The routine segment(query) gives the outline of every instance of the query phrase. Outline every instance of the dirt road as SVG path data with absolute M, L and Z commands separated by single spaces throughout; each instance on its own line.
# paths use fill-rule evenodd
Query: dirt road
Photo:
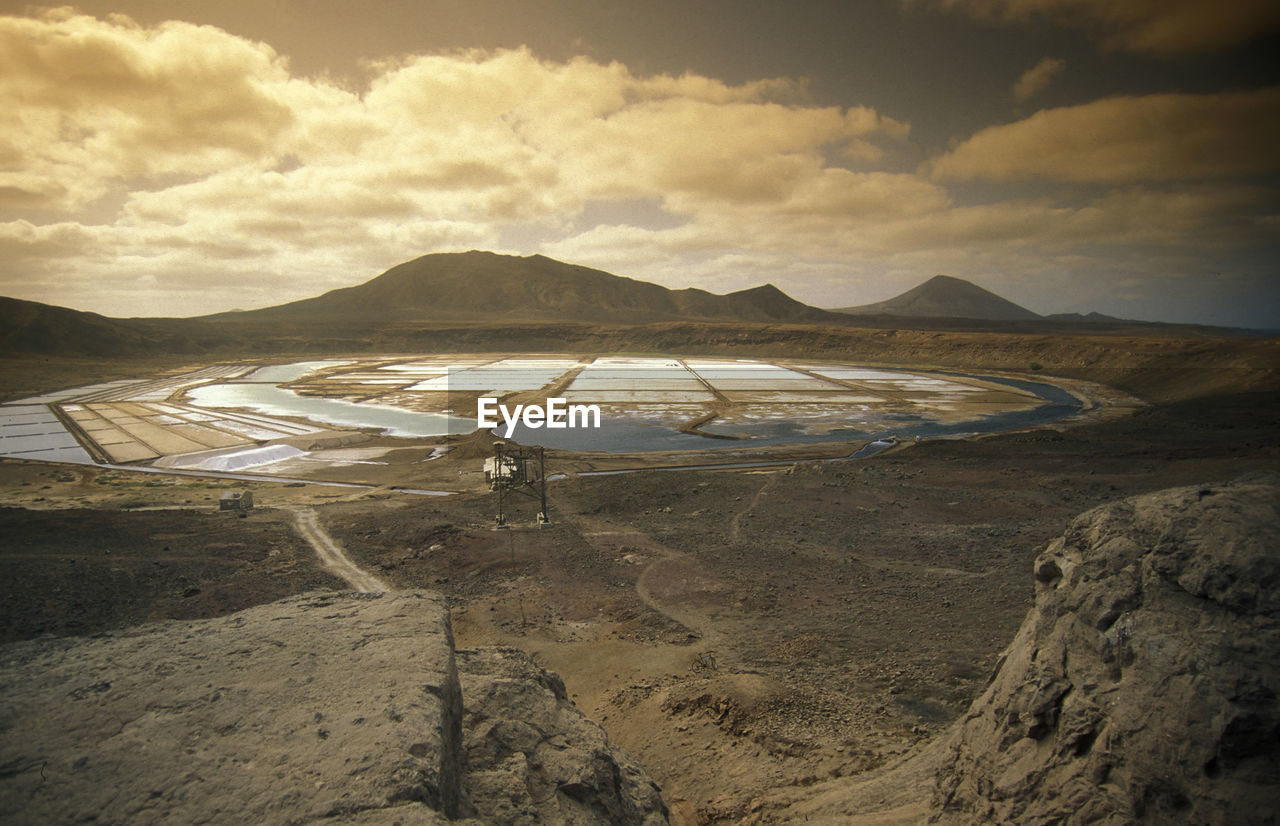
M 364 593 L 384 592 L 390 590 L 386 584 L 357 566 L 346 556 L 340 544 L 329 535 L 319 523 L 315 512 L 312 508 L 299 506 L 289 508 L 295 515 L 295 524 L 299 533 L 314 549 L 323 566 L 347 582 L 357 591 Z

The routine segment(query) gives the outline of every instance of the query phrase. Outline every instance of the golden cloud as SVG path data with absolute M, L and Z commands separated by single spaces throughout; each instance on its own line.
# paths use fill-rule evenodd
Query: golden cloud
M 1090 270 L 1124 250 L 1161 249 L 1185 263 L 1208 250 L 1248 247 L 1266 232 L 1256 223 L 1272 202 L 1272 193 L 1259 185 L 1201 184 L 1165 187 L 1133 186 L 1109 192 L 1076 205 L 1045 198 L 1014 200 L 972 205 L 954 205 L 920 189 L 915 210 L 856 218 L 834 211 L 791 214 L 759 209 L 719 214 L 704 212 L 677 228 L 652 229 L 630 226 L 598 226 L 546 247 L 549 255 L 608 269 L 623 262 L 628 272 L 675 286 L 693 285 L 706 269 L 686 264 L 673 268 L 688 281 L 671 284 L 672 264 L 691 256 L 721 260 L 728 254 L 775 260 L 775 274 L 811 268 L 913 273 L 972 271 L 978 261 L 987 273 L 1030 273 L 1067 264 Z
M 433 246 L 494 242 L 503 224 L 532 221 L 561 226 L 592 200 L 654 199 L 674 210 L 695 211 L 723 202 L 852 210 L 887 205 L 893 196 L 857 180 L 843 193 L 825 164 L 828 153 L 876 157 L 871 139 L 901 140 L 910 128 L 867 108 L 797 106 L 799 83 L 769 79 L 737 85 L 695 75 L 638 77 L 624 66 L 577 59 L 562 63 L 541 61 L 526 49 L 411 57 L 379 65 L 366 91 L 343 89 L 322 80 L 294 77 L 272 49 L 211 28 L 175 22 L 144 28 L 121 16 L 103 20 L 56 10 L 36 18 L 0 17 L 0 200 L 12 208 L 39 207 L 72 215 L 111 191 L 124 194 L 124 205 L 110 231 L 93 235 L 117 256 L 149 243 L 180 256 L 199 249 L 205 257 L 233 259 L 267 242 L 266 263 L 292 249 L 299 257 L 321 244 L 347 260 L 398 260 Z
M 851 146 L 868 136 L 906 137 L 908 126 L 865 108 L 794 106 L 772 98 L 786 98 L 795 90 L 785 82 L 765 81 L 736 86 L 696 76 L 638 78 L 616 62 L 606 66 L 579 58 L 564 64 L 541 62 L 525 49 L 493 53 L 422 57 L 403 62 L 375 81 L 363 102 L 365 112 L 388 129 L 367 151 L 383 154 L 393 150 L 426 164 L 418 175 L 429 175 L 433 164 L 484 171 L 490 179 L 498 168 L 523 199 L 529 190 L 543 193 L 548 208 L 577 210 L 587 199 L 668 196 L 752 201 L 784 198 L 792 180 L 822 169 L 825 148 Z
M 942 9 L 958 11 L 977 18 L 1014 22 L 1040 16 L 1061 25 L 1086 28 L 1099 32 L 1104 46 L 1166 57 L 1220 51 L 1240 45 L 1280 28 L 1280 5 L 1271 0 L 1122 0 L 903 0 L 906 5 L 922 2 Z
M 1267 174 L 1280 169 L 1280 86 L 1253 91 L 1213 94 L 1163 94 L 1138 97 L 1115 97 L 1077 106 L 1043 110 L 1020 122 L 984 129 L 927 165 L 934 180 L 971 181 L 1047 180 L 1084 183 L 1120 184 L 1143 181 L 1167 181 Z
M 271 89 L 288 81 L 286 68 L 269 47 L 249 42 L 213 28 L 173 22 L 145 30 L 122 17 L 107 22 L 57 9 L 39 18 L 0 17 L 0 158 L 21 157 L 21 163 L 5 162 L 0 185 L 41 200 L 43 206 L 76 209 L 102 195 L 114 181 L 132 177 L 204 174 L 227 166 L 267 158 L 291 123 L 291 113 Z
M 1055 58 L 1045 58 L 1021 75 L 1012 90 L 1015 100 L 1022 102 L 1027 100 L 1042 91 L 1065 67 L 1065 61 Z
M 910 127 L 867 107 L 810 106 L 792 80 L 765 80 L 737 85 L 695 75 L 641 77 L 617 63 L 543 61 L 524 49 L 409 57 L 375 66 L 372 82 L 358 90 L 293 75 L 271 48 L 212 28 L 173 23 L 151 27 L 60 12 L 37 18 L 0 17 L 0 205 L 14 214 L 40 210 L 49 223 L 21 220 L 0 224 L 3 291 L 52 301 L 58 289 L 94 297 L 93 309 L 127 315 L 143 302 L 173 314 L 257 306 L 343 286 L 425 251 L 494 248 L 513 235 L 548 238 L 537 251 L 669 284 L 676 277 L 733 290 L 767 280 L 835 279 L 889 271 L 910 279 L 923 272 L 1077 266 L 1087 245 L 1253 243 L 1269 192 L 1228 181 L 1184 182 L 1276 171 L 1278 90 L 1115 99 L 1046 112 L 978 133 L 915 175 L 876 167 L 909 137 Z M 1118 185 L 1085 205 L 1042 199 L 957 206 L 945 182 L 977 180 L 1065 180 Z M 646 203 L 665 228 L 581 223 L 592 204 Z M 211 306 L 204 284 L 218 281 L 222 306 Z

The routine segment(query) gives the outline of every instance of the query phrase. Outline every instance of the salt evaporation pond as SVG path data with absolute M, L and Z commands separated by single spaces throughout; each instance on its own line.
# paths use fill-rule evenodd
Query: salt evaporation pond
M 710 424 L 700 429 L 711 436 L 681 432 L 672 427 L 633 417 L 602 417 L 600 429 L 558 430 L 530 429 L 518 424 L 510 439 L 518 443 L 554 449 L 616 453 L 660 451 L 738 449 L 779 445 L 879 441 L 891 438 L 919 438 L 973 435 L 1046 425 L 1079 413 L 1082 407 L 1079 400 L 1059 388 L 1043 383 L 1009 381 L 1010 385 L 1033 393 L 1045 403 L 1029 409 L 991 413 L 968 421 L 944 423 L 909 414 L 887 413 L 877 418 L 871 416 L 864 427 L 838 426 L 824 428 L 786 419 L 774 419 L 737 424 Z M 506 437 L 504 426 L 494 430 L 495 435 Z M 718 435 L 732 438 L 713 438 Z
M 914 391 L 938 391 L 942 397 L 962 397 L 982 389 L 961 382 L 974 380 L 1010 387 L 1036 397 L 1032 407 L 987 412 L 962 421 L 937 421 L 923 407 L 919 413 L 877 409 L 850 387 L 841 388 L 848 414 L 814 416 L 801 405 L 777 405 L 776 412 L 708 423 L 699 433 L 681 432 L 677 426 L 697 415 L 698 404 L 713 398 L 703 381 L 708 381 L 736 401 L 754 391 L 768 404 L 790 392 L 793 403 L 808 400 L 797 391 L 813 392 L 823 381 L 791 368 L 764 362 L 603 357 L 585 365 L 563 393 L 572 401 L 623 404 L 623 409 L 604 409 L 600 428 L 532 429 L 518 423 L 509 438 L 503 423 L 493 433 L 523 444 L 566 450 L 616 453 L 729 449 L 829 442 L 871 442 L 884 439 L 979 434 L 1048 424 L 1079 413 L 1082 402 L 1059 387 L 1042 382 L 942 372 L 898 372 L 845 365 L 816 365 L 807 369 L 820 376 L 854 381 L 867 388 L 883 383 Z M 349 361 L 313 361 L 263 367 L 240 379 L 196 387 L 187 392 L 194 405 L 216 408 L 245 408 L 269 415 L 295 417 L 338 426 L 379 429 L 391 436 L 424 437 L 471 433 L 476 419 L 300 394 L 279 385 Z M 451 367 L 417 366 L 423 380 L 409 391 L 476 390 L 494 392 L 534 389 L 549 384 L 581 362 L 569 359 L 506 359 L 487 364 L 458 359 Z M 647 402 L 671 404 L 666 416 L 656 418 Z

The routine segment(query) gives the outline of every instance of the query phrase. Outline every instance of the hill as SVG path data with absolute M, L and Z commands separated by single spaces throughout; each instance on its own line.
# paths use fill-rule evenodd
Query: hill
M 941 276 L 891 301 L 852 310 L 879 310 L 878 316 L 819 310 L 795 300 L 770 284 L 723 295 L 696 289 L 676 290 L 538 256 L 526 258 L 471 252 L 425 256 L 394 267 L 366 283 L 275 307 L 192 318 L 116 318 L 10 298 L 0 298 L 0 389 L 11 399 L 51 385 L 46 374 L 50 358 L 97 359 L 96 366 L 75 368 L 75 381 L 104 379 L 102 359 L 144 359 L 153 363 L 191 355 L 243 358 L 362 352 L 659 352 L 710 355 L 782 355 L 985 369 L 1024 369 L 1032 362 L 1049 372 L 1111 383 L 1144 398 L 1172 398 L 1272 386 L 1277 339 L 1214 328 L 1090 319 L 1091 323 L 1034 316 L 1016 320 L 884 314 L 898 300 L 909 309 L 939 304 L 946 295 L 987 297 L 982 304 L 950 300 L 947 311 L 994 312 L 991 307 L 1030 313 L 973 285 Z
M 1086 314 L 1076 313 L 1058 313 L 1050 314 L 1044 317 L 1051 320 L 1096 324 L 1141 324 L 1142 322 L 1120 318 L 1092 311 Z
M 882 315 L 916 317 L 977 319 L 1001 321 L 1038 320 L 1041 316 L 968 281 L 950 276 L 937 275 L 924 283 L 893 298 L 871 304 L 837 309 L 833 312 L 855 315 Z
M 0 351 L 47 352 L 57 349 L 61 343 L 69 339 L 86 340 L 93 338 L 109 341 L 133 341 L 135 333 L 118 322 L 97 314 L 77 311 L 14 298 L 0 297 Z
M 427 255 L 399 265 L 365 283 L 278 306 L 192 318 L 116 318 L 19 299 L 0 297 L 0 354 L 34 354 L 68 356 L 122 356 L 238 350 L 250 352 L 346 347 L 387 331 L 437 323 L 475 325 L 588 323 L 606 325 L 628 325 L 670 322 L 849 323 L 848 317 L 799 303 L 771 284 L 722 295 L 694 288 L 677 290 L 539 256 L 520 257 L 473 251 L 468 253 Z
M 536 321 L 548 322 L 635 323 L 703 320 L 848 322 L 845 317 L 798 302 L 771 285 L 720 295 L 693 288 L 677 290 L 539 256 L 520 257 L 473 251 L 464 253 L 431 254 L 400 264 L 367 282 L 352 287 L 336 289 L 319 296 L 259 310 L 225 313 L 205 318 L 216 320 L 278 319 L 284 321 L 331 319 L 345 322 Z
M 79 356 L 124 355 L 149 352 L 155 349 L 181 349 L 182 337 L 178 331 L 158 320 L 116 319 L 93 313 L 0 296 L 0 353 L 35 353 Z

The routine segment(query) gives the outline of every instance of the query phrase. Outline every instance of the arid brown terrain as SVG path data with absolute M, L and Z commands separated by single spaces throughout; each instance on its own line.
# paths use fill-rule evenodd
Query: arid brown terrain
M 314 588 L 341 588 L 293 529 L 293 507 L 308 507 L 357 564 L 394 588 L 432 588 L 448 596 L 459 646 L 512 644 L 562 676 L 572 699 L 659 782 L 676 823 L 768 822 L 771 794 L 882 767 L 940 732 L 981 691 L 1000 652 L 1020 625 L 1032 594 L 1031 561 L 1072 517 L 1096 505 L 1168 486 L 1226 481 L 1251 471 L 1280 468 L 1280 408 L 1265 340 L 1206 350 L 1184 341 L 1143 339 L 1130 346 L 1155 368 L 1118 364 L 1111 371 L 1071 367 L 1070 341 L 1020 342 L 1012 362 L 1038 347 L 1061 372 L 1116 378 L 1131 391 L 1158 402 L 1127 415 L 1094 418 L 1061 428 L 905 445 L 870 459 L 734 471 L 650 472 L 557 480 L 549 488 L 551 527 L 533 527 L 534 502 L 516 498 L 511 530 L 494 530 L 491 494 L 426 497 L 393 491 L 250 482 L 260 506 L 244 518 L 217 511 L 218 482 L 9 461 L 0 463 L 4 494 L 4 637 L 11 640 L 42 634 L 84 634 L 152 619 L 213 616 Z M 20 391 L 59 381 L 18 366 Z M 455 450 L 456 470 L 475 472 L 482 449 Z M 568 457 L 551 456 L 549 472 L 575 469 Z M 1178 370 L 1175 356 L 1205 367 Z M 917 331 L 918 346 L 939 347 Z

